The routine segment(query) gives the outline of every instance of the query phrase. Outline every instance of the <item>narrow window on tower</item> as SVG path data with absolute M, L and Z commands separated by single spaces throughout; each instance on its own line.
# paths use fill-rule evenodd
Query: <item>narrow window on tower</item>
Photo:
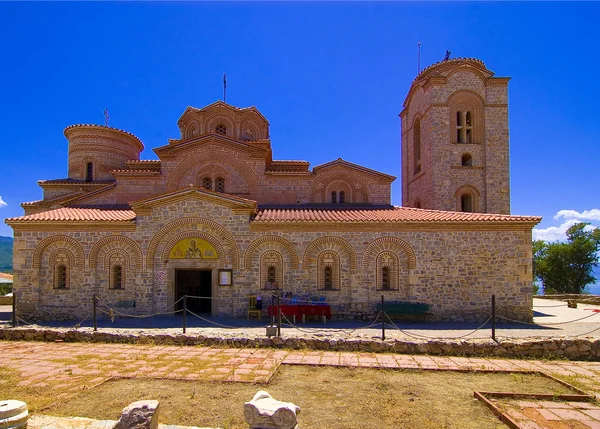
M 337 195 L 336 191 L 332 191 L 331 194 L 331 203 L 337 203 Z
M 414 174 L 420 173 L 421 169 L 421 147 L 420 124 L 420 118 L 417 118 L 414 123 L 413 130 L 413 143 L 414 165 Z
M 461 165 L 464 166 L 472 166 L 472 156 L 469 154 L 463 154 L 461 160 Z
M 465 133 L 466 131 L 465 139 L 465 143 L 472 143 L 472 134 L 473 130 L 472 121 L 472 113 L 471 111 L 467 111 L 465 117 L 466 115 L 465 124 Z
M 340 191 L 339 194 L 339 202 L 341 203 L 345 203 L 345 193 L 344 191 Z
M 87 182 L 91 182 L 93 179 L 93 164 L 92 162 L 88 162 L 86 166 L 86 170 L 85 181 Z
M 208 190 L 212 190 L 212 179 L 209 177 L 204 177 L 202 180 L 202 186 L 203 188 Z
M 473 212 L 473 198 L 471 194 L 467 193 L 466 193 L 461 196 L 461 211 L 464 212 Z
M 463 137 L 462 132 L 464 127 L 463 124 L 463 118 L 462 113 L 461 111 L 457 111 L 456 116 L 457 114 L 456 121 L 456 125 L 457 123 L 456 130 L 457 135 L 456 139 L 457 143 L 463 143 Z

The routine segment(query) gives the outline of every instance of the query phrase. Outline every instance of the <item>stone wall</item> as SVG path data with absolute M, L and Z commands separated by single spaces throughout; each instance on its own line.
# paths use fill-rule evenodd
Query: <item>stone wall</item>
M 263 291 L 261 272 L 267 269 L 262 254 L 274 252 L 282 257 L 279 266 L 282 290 L 300 297 L 325 297 L 335 313 L 351 311 L 372 312 L 383 294 L 386 300 L 403 300 L 425 302 L 431 305 L 432 320 L 485 321 L 489 316 L 491 295 L 495 294 L 499 315 L 526 321 L 532 321 L 531 266 L 531 231 L 526 228 L 487 230 L 469 228 L 469 224 L 446 227 L 373 225 L 363 230 L 342 223 L 324 228 L 300 224 L 283 226 L 275 230 L 252 226 L 248 214 L 214 202 L 191 197 L 183 200 L 166 201 L 137 216 L 135 229 L 124 231 L 111 230 L 109 223 L 99 230 L 89 230 L 85 225 L 69 227 L 61 231 L 15 229 L 14 260 L 14 284 L 20 318 L 53 318 L 84 317 L 90 314 L 93 293 L 110 306 L 118 305 L 120 301 L 136 300 L 136 307 L 121 311 L 137 314 L 148 314 L 170 308 L 176 299 L 175 276 L 176 269 L 206 269 L 212 272 L 213 315 L 245 317 L 249 295 L 270 295 L 272 291 Z M 218 259 L 170 259 L 169 252 L 179 239 L 198 237 L 211 243 L 218 253 Z M 318 257 L 324 251 L 337 254 L 339 278 L 337 290 L 326 290 L 318 282 Z M 118 253 L 125 259 L 123 289 L 109 289 L 109 257 Z M 378 258 L 384 253 L 393 259 L 391 290 L 383 290 L 377 268 Z M 59 259 L 68 266 L 69 286 L 64 289 L 55 289 L 55 277 Z M 218 269 L 232 269 L 233 286 L 218 286 Z
M 214 337 L 199 335 L 169 334 L 145 334 L 135 335 L 78 330 L 21 328 L 0 328 L 0 340 L 53 341 L 140 344 L 253 348 L 257 347 L 272 348 L 304 349 L 325 350 L 342 352 L 353 351 L 387 353 L 437 355 L 475 357 L 534 358 L 583 360 L 600 361 L 600 339 L 563 338 L 532 340 L 518 339 L 504 340 L 499 343 L 490 340 L 437 340 L 423 341 L 390 340 L 336 339 L 309 337 L 241 337 Z

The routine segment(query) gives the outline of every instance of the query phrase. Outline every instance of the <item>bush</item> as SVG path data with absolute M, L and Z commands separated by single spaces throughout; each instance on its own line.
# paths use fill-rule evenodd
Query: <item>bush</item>
M 7 294 L 12 292 L 12 284 L 0 284 L 0 296 L 2 296 L 7 295 Z

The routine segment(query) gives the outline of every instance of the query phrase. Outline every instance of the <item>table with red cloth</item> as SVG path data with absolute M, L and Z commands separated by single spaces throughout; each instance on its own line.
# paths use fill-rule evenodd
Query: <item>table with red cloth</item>
M 331 318 L 331 309 L 330 305 L 324 304 L 281 304 L 281 313 L 287 317 L 294 316 L 300 318 L 304 315 L 307 316 L 316 316 L 320 317 L 325 316 L 329 319 Z M 278 307 L 277 305 L 268 305 L 268 312 L 269 316 L 276 316 Z

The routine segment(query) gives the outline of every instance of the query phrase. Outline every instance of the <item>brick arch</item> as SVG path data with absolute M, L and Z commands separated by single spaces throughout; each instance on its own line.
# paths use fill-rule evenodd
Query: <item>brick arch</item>
M 448 99 L 449 112 L 450 116 L 449 120 L 451 143 L 457 143 L 456 128 L 457 124 L 456 115 L 456 110 L 463 109 L 467 106 L 472 108 L 474 117 L 473 122 L 473 139 L 472 143 L 479 144 L 483 144 L 485 137 L 485 102 L 481 95 L 475 91 L 467 89 L 461 89 L 452 93 Z
M 180 241 L 189 238 L 200 238 L 210 243 L 214 247 L 217 252 L 218 256 L 218 260 L 225 261 L 225 256 L 227 253 L 222 245 L 217 238 L 210 234 L 195 230 L 184 232 L 178 234 L 173 237 L 166 243 L 161 255 L 162 260 L 166 260 L 169 259 L 169 254 L 174 246 Z
M 473 192 L 474 196 L 479 197 L 480 197 L 480 193 L 478 189 L 474 186 L 469 184 L 466 184 L 461 186 L 456 190 L 454 195 L 455 199 L 459 197 L 465 191 L 469 191 Z
M 483 84 L 485 84 L 485 83 L 488 78 L 484 73 L 479 70 L 472 68 L 468 68 L 458 67 L 456 68 L 451 70 L 447 72 L 446 76 L 446 80 L 447 79 L 454 74 L 462 72 L 468 72 L 473 74 L 480 78 Z
M 362 263 L 362 270 L 366 272 L 376 256 L 383 251 L 391 250 L 395 252 L 402 251 L 406 256 L 408 269 L 414 269 L 416 266 L 416 257 L 414 251 L 408 242 L 405 241 L 396 237 L 384 236 L 386 237 L 381 237 L 374 240 L 368 245 L 363 254 Z
M 264 134 L 261 129 L 256 123 L 253 119 L 243 119 L 241 123 L 240 130 L 240 137 L 243 137 L 243 134 L 246 128 L 248 128 L 252 130 L 253 134 L 253 138 L 254 140 L 258 140 L 266 137 L 262 134 Z
M 248 193 L 256 195 L 259 191 L 259 182 L 255 173 L 248 164 L 241 160 L 237 157 L 225 152 L 217 145 L 213 144 L 202 148 L 194 153 L 191 153 L 180 162 L 169 175 L 165 191 L 170 192 L 189 185 L 189 183 L 180 184 L 180 182 L 188 172 L 198 170 L 198 166 L 212 161 L 221 163 L 225 168 L 229 166 L 239 174 L 244 180 L 246 184 Z
M 228 137 L 237 138 L 237 130 L 235 118 L 233 118 L 230 112 L 224 111 L 221 111 L 205 116 L 206 133 L 215 133 L 215 128 L 218 124 L 223 123 L 227 127 L 227 131 L 225 135 Z
M 125 249 L 119 248 L 114 248 L 109 250 L 104 254 L 104 258 L 103 262 L 104 266 L 103 268 L 105 269 L 110 266 L 110 260 L 112 256 L 117 255 L 121 255 L 124 257 L 125 261 L 125 268 L 131 269 L 131 258 L 130 256 Z
M 330 236 L 326 236 L 313 240 L 307 247 L 303 256 L 303 263 L 305 270 L 309 266 L 311 257 L 316 254 L 319 250 L 324 251 L 335 250 L 333 246 L 334 244 L 339 246 L 346 251 L 349 259 L 351 271 L 357 269 L 357 255 L 352 245 L 346 240 L 340 237 Z
M 339 181 L 346 183 L 350 188 L 352 192 L 352 197 L 358 194 L 362 194 L 365 198 L 365 202 L 369 202 L 371 198 L 369 189 L 365 182 L 357 177 L 352 177 L 347 173 L 337 171 L 318 178 L 312 183 L 311 188 L 310 202 L 316 203 L 327 202 L 327 195 L 326 193 L 331 183 Z M 356 186 L 357 182 L 359 186 Z
M 66 246 L 61 246 L 69 250 L 75 255 L 75 267 L 82 269 L 84 268 L 84 260 L 85 262 L 83 247 L 79 242 L 71 237 L 64 235 L 56 235 L 47 237 L 40 241 L 36 247 L 33 254 L 33 268 L 40 268 L 42 256 L 47 247 L 55 243 L 65 242 L 70 248 Z
M 97 268 L 98 256 L 105 246 L 109 246 L 111 248 L 121 248 L 130 253 L 130 262 L 134 263 L 136 268 L 142 269 L 143 257 L 141 249 L 135 241 L 129 237 L 121 235 L 110 235 L 98 240 L 92 247 L 90 251 L 87 264 L 89 268 L 93 269 Z M 127 268 L 131 268 L 130 264 Z
M 238 246 L 232 234 L 223 226 L 209 219 L 197 217 L 189 217 L 175 220 L 162 227 L 154 236 L 151 240 L 148 246 L 148 250 L 146 256 L 146 269 L 154 269 L 154 259 L 157 248 L 160 243 L 166 235 L 178 228 L 200 224 L 214 230 L 216 238 L 224 241 L 231 250 L 232 262 L 233 267 L 237 267 L 240 262 Z M 198 234 L 203 231 L 195 230 Z
M 299 264 L 299 257 L 293 244 L 283 237 L 271 235 L 272 236 L 264 236 L 254 240 L 248 247 L 245 253 L 244 262 L 244 269 L 251 269 L 253 256 L 255 252 L 261 245 L 271 243 L 276 243 L 282 246 L 287 251 L 293 269 L 297 269 Z

